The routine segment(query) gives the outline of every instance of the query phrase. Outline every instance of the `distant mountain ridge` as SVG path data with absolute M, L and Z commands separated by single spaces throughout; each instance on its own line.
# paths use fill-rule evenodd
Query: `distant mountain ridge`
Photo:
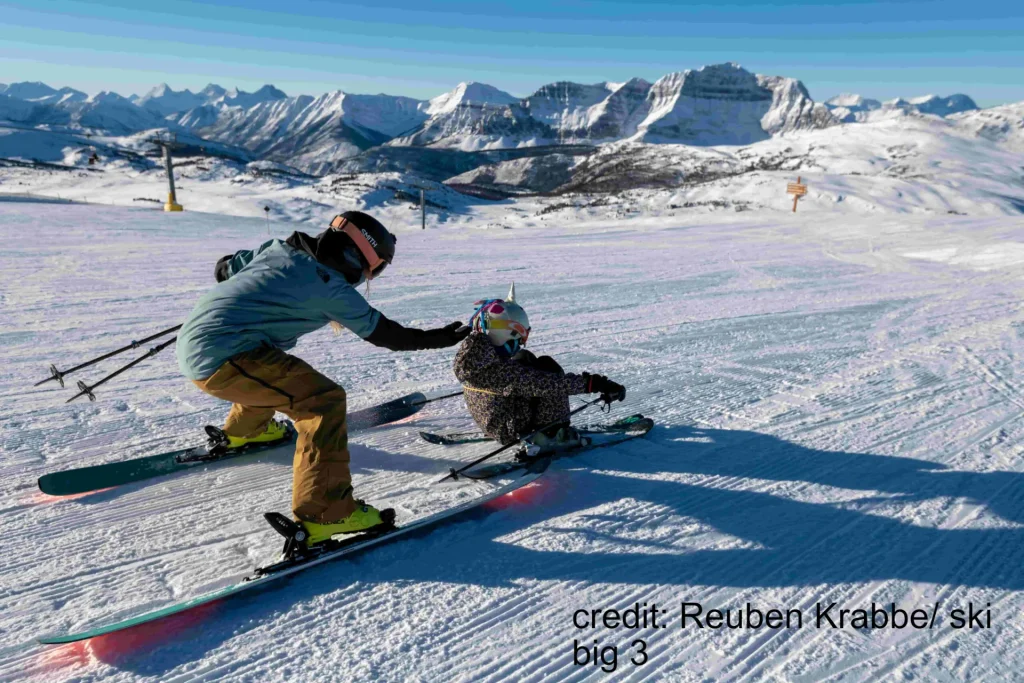
M 165 82 L 135 100 L 135 104 L 165 117 L 185 112 L 202 106 L 232 107 L 236 106 L 247 108 L 264 102 L 287 98 L 286 94 L 271 85 L 265 85 L 255 92 L 249 93 L 235 89 L 228 90 L 216 84 L 209 84 L 202 90 L 194 94 L 190 90 L 174 91 Z
M 825 105 L 837 119 L 844 123 L 857 122 L 912 113 L 937 115 L 944 118 L 951 115 L 980 109 L 970 96 L 962 94 L 955 94 L 945 97 L 934 95 L 928 95 L 906 99 L 897 98 L 883 102 L 853 94 L 842 94 L 826 100 Z
M 668 74 L 652 84 L 638 77 L 623 83 L 582 84 L 562 81 L 547 85 L 520 101 L 495 102 L 493 94 L 483 103 L 464 96 L 457 105 L 427 110 L 433 114 L 415 131 L 390 141 L 389 146 L 422 146 L 470 151 L 511 147 L 608 142 L 623 139 L 703 145 L 747 144 L 791 130 L 823 127 L 836 124 L 826 108 L 813 102 L 803 85 L 794 79 L 755 75 L 732 63 Z M 470 91 L 464 88 L 453 91 L 452 95 Z
M 317 96 L 290 96 L 269 84 L 252 93 L 210 84 L 198 92 L 176 91 L 163 83 L 140 96 L 123 97 L 106 92 L 91 96 L 68 87 L 58 90 L 40 82 L 0 85 L 0 118 L 28 125 L 64 126 L 120 135 L 158 128 L 192 134 L 313 173 L 358 168 L 361 162 L 376 167 L 412 157 L 399 149 L 468 152 L 522 148 L 597 145 L 620 141 L 700 146 L 747 145 L 793 131 L 818 129 L 878 117 L 927 114 L 945 117 L 978 109 L 967 95 L 930 96 L 881 102 L 856 95 L 840 95 L 820 104 L 813 100 L 800 80 L 755 74 L 731 62 L 667 74 L 652 83 L 638 77 L 618 83 L 583 84 L 560 80 L 543 86 L 523 99 L 484 83 L 465 82 L 429 101 L 387 94 L 361 95 L 336 91 Z

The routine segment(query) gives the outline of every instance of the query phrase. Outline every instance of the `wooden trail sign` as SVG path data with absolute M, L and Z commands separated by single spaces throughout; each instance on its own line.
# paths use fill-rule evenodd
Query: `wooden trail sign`
M 787 193 L 794 195 L 793 204 L 793 211 L 796 213 L 798 198 L 807 194 L 807 186 L 801 183 L 801 177 L 798 176 L 797 183 L 787 183 Z

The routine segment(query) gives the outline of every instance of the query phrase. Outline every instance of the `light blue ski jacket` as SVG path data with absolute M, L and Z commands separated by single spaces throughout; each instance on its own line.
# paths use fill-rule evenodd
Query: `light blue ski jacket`
M 221 365 L 238 354 L 264 346 L 291 349 L 299 337 L 336 321 L 364 339 L 374 331 L 381 316 L 340 273 L 318 262 L 314 257 L 275 238 L 267 242 L 254 251 L 240 251 L 231 259 L 228 269 L 229 278 L 217 284 L 199 300 L 178 334 L 176 353 L 181 372 L 190 380 L 204 380 L 214 374 Z

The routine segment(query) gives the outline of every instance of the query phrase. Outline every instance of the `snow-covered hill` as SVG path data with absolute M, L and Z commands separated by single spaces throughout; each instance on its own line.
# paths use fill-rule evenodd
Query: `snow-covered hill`
M 291 232 L 296 225 L 187 212 L 0 201 L 0 295 L 4 301 L 0 468 L 4 563 L 0 563 L 0 680 L 48 683 L 71 681 L 523 681 L 1013 681 L 1024 667 L 1024 502 L 1020 290 L 1024 229 L 1018 217 L 798 213 L 625 215 L 611 204 L 592 217 L 554 212 L 528 217 L 516 203 L 495 204 L 463 222 L 432 223 L 422 232 L 413 212 L 380 212 L 401 237 L 395 263 L 371 288 L 372 304 L 400 323 L 427 327 L 467 318 L 478 298 L 503 295 L 512 276 L 533 324 L 529 348 L 555 357 L 569 370 L 605 373 L 630 389 L 609 417 L 586 410 L 578 425 L 642 411 L 658 423 L 645 439 L 555 462 L 538 484 L 443 528 L 310 571 L 254 598 L 225 601 L 133 632 L 61 647 L 40 647 L 36 636 L 160 606 L 221 586 L 274 556 L 282 541 L 262 520 L 264 510 L 289 510 L 292 453 L 285 449 L 72 499 L 40 496 L 35 480 L 44 473 L 193 445 L 228 409 L 183 379 L 168 351 L 98 389 L 96 402 L 64 403 L 73 388 L 33 387 L 52 363 L 62 369 L 179 322 L 212 284 L 215 258 Z M 356 493 L 374 504 L 396 507 L 400 523 L 487 488 L 469 480 L 436 486 L 439 476 L 487 451 L 487 443 L 443 448 L 422 443 L 416 431 L 464 430 L 471 424 L 460 398 L 430 404 L 408 421 L 349 435 Z M 456 390 L 451 349 L 397 354 L 326 330 L 302 338 L 293 352 L 345 386 L 352 411 L 420 389 L 434 395 Z M 740 615 L 744 608 L 798 610 L 802 628 L 681 628 L 683 601 Z M 835 602 L 837 610 L 897 607 L 937 614 L 934 628 L 815 627 L 815 609 Z M 576 610 L 623 610 L 639 603 L 665 610 L 665 626 L 576 628 Z M 573 663 L 574 641 L 618 647 L 615 673 Z M 991 613 L 991 628 L 953 628 L 951 609 Z M 336 197 L 312 210 L 310 226 L 322 227 L 349 198 Z M 114 360 L 69 376 L 93 382 L 119 364 Z M 636 656 L 638 638 L 646 642 L 647 661 Z
M 264 205 L 273 204 L 289 217 L 310 216 L 309 202 L 330 204 L 339 188 L 373 187 L 380 174 L 401 174 L 412 187 L 393 192 L 395 205 L 404 209 L 418 196 L 417 183 L 434 184 L 441 180 L 456 190 L 492 199 L 546 193 L 516 206 L 531 214 L 556 213 L 589 216 L 610 206 L 651 214 L 717 210 L 790 211 L 791 201 L 784 188 L 799 175 L 810 189 L 801 202 L 801 212 L 817 212 L 824 216 L 840 213 L 1024 214 L 1024 196 L 1020 170 L 1024 165 L 1024 111 L 1018 105 L 949 116 L 906 115 L 849 125 L 786 132 L 749 145 L 701 146 L 645 142 L 637 138 L 594 146 L 568 145 L 469 152 L 451 149 L 377 146 L 338 163 L 315 168 L 327 176 L 313 179 L 296 173 L 269 183 L 241 165 L 215 170 L 220 162 L 192 159 L 182 151 L 179 164 L 209 166 L 212 171 L 192 178 L 191 170 L 179 170 L 179 196 L 193 208 L 257 215 Z M 142 175 L 122 162 L 115 148 L 82 176 L 69 177 L 24 167 L 0 169 L 0 193 L 21 191 L 125 204 L 140 196 L 157 197 L 166 181 L 160 167 Z M 0 129 L 0 158 L 38 159 L 82 167 L 87 160 L 81 153 L 98 139 L 65 139 L 51 133 Z M 280 138 L 268 134 L 267 145 L 248 154 L 259 159 Z M 47 155 L 33 156 L 30 140 L 49 144 Z M 238 159 L 244 156 L 232 147 L 221 154 Z M 285 108 L 291 100 L 282 100 L 266 106 Z M 107 144 L 123 148 L 124 138 L 115 138 Z M 443 220 L 455 220 L 461 210 L 452 210 Z M 349 144 L 325 137 L 322 144 Z M 455 205 L 445 198 L 439 205 Z
M 982 110 L 968 112 L 950 116 L 950 120 L 958 127 L 969 132 L 974 135 L 994 142 L 1018 152 L 1024 152 L 1024 102 L 1020 102 Z
M 588 205 L 603 193 L 619 194 L 641 189 L 655 191 L 655 196 L 645 200 L 644 211 L 656 210 L 659 206 L 719 206 L 723 208 L 785 208 L 784 182 L 801 176 L 811 190 L 801 205 L 826 212 L 961 212 L 973 214 L 1024 213 L 1024 190 L 1020 184 L 1024 127 L 1021 105 L 952 116 L 948 119 L 914 116 L 880 119 L 872 122 L 788 133 L 742 147 L 645 144 L 635 140 L 604 144 L 588 155 L 569 158 L 555 154 L 528 159 L 506 160 L 481 166 L 445 181 L 457 187 L 471 186 L 511 193 L 552 192 L 570 197 L 580 193 L 592 197 L 575 199 L 569 205 Z
M 162 86 L 133 101 L 106 92 L 83 100 L 41 84 L 16 84 L 15 91 L 54 103 L 0 96 L 0 119 L 17 128 L 43 126 L 48 132 L 35 136 L 16 131 L 0 139 L 0 158 L 79 164 L 89 143 L 78 135 L 118 138 L 162 128 L 197 142 L 196 149 L 247 162 L 256 158 L 316 175 L 400 173 L 491 197 L 525 193 L 584 194 L 652 191 L 670 205 L 728 207 L 777 206 L 774 179 L 793 172 L 813 180 L 811 194 L 803 201 L 842 210 L 1016 212 L 1022 204 L 1018 169 L 1024 141 L 1024 117 L 1018 104 L 978 111 L 967 96 L 926 96 L 883 103 L 856 95 L 842 95 L 819 105 L 796 79 L 754 74 L 730 63 L 671 73 L 651 84 L 643 79 L 588 85 L 562 81 L 548 84 L 523 100 L 481 83 L 465 83 L 429 101 L 385 95 L 355 95 L 338 91 L 321 95 L 288 97 L 270 85 L 250 94 L 212 84 L 195 94 Z M 162 117 L 162 112 L 198 102 L 202 104 Z M 61 149 L 57 131 L 70 135 Z

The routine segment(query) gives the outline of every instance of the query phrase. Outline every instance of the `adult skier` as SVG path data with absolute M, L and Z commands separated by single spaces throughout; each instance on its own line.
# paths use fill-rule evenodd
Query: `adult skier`
M 457 352 L 453 370 L 463 386 L 465 403 L 471 415 L 485 434 L 503 444 L 513 443 L 528 434 L 554 423 L 532 437 L 531 442 L 540 452 L 567 449 L 583 445 L 580 435 L 569 423 L 569 395 L 601 392 L 608 401 L 624 400 L 626 388 L 602 375 L 586 373 L 578 374 L 566 373 L 551 356 L 537 357 L 525 348 L 531 329 L 526 311 L 516 302 L 514 282 L 506 299 L 491 299 L 475 302 L 477 307 L 470 321 L 472 331 Z
M 349 468 L 350 455 L 347 447 L 346 394 L 343 388 L 300 359 L 286 353 L 300 337 L 328 325 L 343 326 L 374 345 L 397 351 L 445 348 L 460 343 L 470 331 L 461 321 L 431 331 L 407 328 L 387 318 L 368 303 L 355 289 L 360 283 L 377 278 L 394 259 L 397 239 L 381 223 L 366 213 L 350 211 L 335 217 L 327 230 L 314 237 L 297 231 L 285 240 L 270 239 L 254 251 L 241 251 L 221 258 L 214 269 L 218 284 L 201 298 L 179 332 L 176 349 L 180 370 L 202 391 L 233 404 L 223 427 L 231 447 L 286 438 L 286 426 L 272 419 L 277 410 L 292 419 L 298 434 L 293 466 L 293 515 L 307 529 L 309 546 L 335 535 L 367 530 L 383 523 L 378 509 L 355 498 Z

